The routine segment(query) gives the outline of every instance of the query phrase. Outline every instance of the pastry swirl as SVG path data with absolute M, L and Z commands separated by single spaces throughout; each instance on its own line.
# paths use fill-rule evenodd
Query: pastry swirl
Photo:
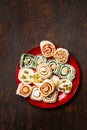
M 19 83 L 16 93 L 16 94 L 26 98 L 27 97 L 31 94 L 32 90 L 32 87 L 29 85 L 27 85 L 23 83 Z
M 33 55 L 24 53 L 25 54 L 22 54 L 20 61 L 20 67 L 23 68 L 23 67 L 28 68 L 34 68 L 35 66 L 35 60 Z
M 48 96 L 43 98 L 43 101 L 47 103 L 55 103 L 57 101 L 58 95 L 58 91 L 54 91 L 53 93 Z
M 69 81 L 73 81 L 74 77 L 75 79 L 75 74 L 76 72 L 73 66 L 69 64 L 64 64 L 62 65 L 61 65 L 59 73 L 58 73 L 60 78 L 65 78 L 71 80 Z
M 53 56 L 55 51 L 55 47 L 53 43 L 49 41 L 43 40 L 45 41 L 41 41 L 40 44 L 41 51 L 43 55 L 43 56 L 48 57 L 52 57 Z
M 40 89 L 40 91 L 43 96 L 47 96 L 53 92 L 54 90 L 54 85 L 52 81 L 48 79 L 47 79 L 45 80 L 44 80 L 42 84 L 39 89 Z
M 43 78 L 41 79 L 46 79 L 50 77 L 52 74 L 52 70 L 49 64 L 47 63 L 42 63 L 44 64 L 40 64 L 37 68 L 37 71 L 39 75 L 39 77 Z
M 59 73 L 60 65 L 55 59 L 49 59 L 48 62 L 50 65 L 52 69 L 52 71 L 54 74 L 58 74 Z
M 41 93 L 40 92 L 38 87 L 34 87 L 30 96 L 30 99 L 38 101 L 42 101 L 43 99 L 43 97 Z
M 46 63 L 47 59 L 47 58 L 41 55 L 36 55 L 35 58 L 35 67 L 36 67 L 41 64 L 44 63 Z

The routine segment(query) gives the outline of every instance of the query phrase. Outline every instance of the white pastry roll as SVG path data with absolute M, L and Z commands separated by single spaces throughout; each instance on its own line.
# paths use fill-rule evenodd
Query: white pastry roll
M 41 64 L 37 67 L 37 71 L 38 73 L 40 78 L 45 79 L 49 78 L 52 74 L 52 70 L 49 64 L 47 63 L 43 63 L 45 64 Z
M 72 89 L 72 82 L 70 80 L 66 79 L 61 79 L 58 87 L 57 90 L 66 94 L 70 93 Z
M 30 95 L 32 91 L 32 87 L 29 85 L 27 85 L 23 83 L 19 83 L 16 93 L 16 94 L 21 96 L 25 98 L 29 96 Z
M 40 92 L 38 87 L 34 87 L 32 92 L 30 96 L 30 99 L 37 101 L 42 101 L 43 99 L 43 97 L 41 93 Z
M 57 101 L 58 97 L 58 91 L 54 91 L 53 93 L 48 96 L 43 98 L 43 101 L 47 103 L 55 103 Z
M 23 83 L 30 84 L 33 82 L 33 78 L 31 77 L 35 74 L 34 73 L 33 69 L 27 68 L 21 68 L 19 71 L 18 75 L 18 79 Z
M 63 64 L 67 62 L 68 61 L 69 53 L 67 49 L 63 48 L 58 48 L 55 52 L 53 57 L 60 63 Z
M 52 57 L 53 56 L 56 49 L 55 48 L 54 44 L 52 42 L 45 40 L 43 41 L 41 41 L 40 44 L 41 51 L 43 56 L 48 57 Z
M 40 91 L 43 96 L 47 96 L 51 94 L 54 90 L 54 85 L 52 81 L 48 79 L 44 80 L 42 84 L 39 88 Z

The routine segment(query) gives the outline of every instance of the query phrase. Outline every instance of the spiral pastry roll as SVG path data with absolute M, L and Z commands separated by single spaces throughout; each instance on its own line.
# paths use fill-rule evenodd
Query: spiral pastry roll
M 59 63 L 64 64 L 68 61 L 69 53 L 67 49 L 62 48 L 58 48 L 55 52 L 53 57 L 59 62 Z
M 43 96 L 47 96 L 51 94 L 54 90 L 54 85 L 52 81 L 48 79 L 44 80 L 42 84 L 39 88 L 40 91 Z
M 54 91 L 53 93 L 48 96 L 43 98 L 43 101 L 47 103 L 55 103 L 57 101 L 58 97 L 58 91 Z
M 24 54 L 26 53 L 22 54 L 20 61 L 20 67 L 23 68 L 23 67 L 30 68 L 34 68 L 35 66 L 35 61 L 34 56 L 30 54 Z
M 60 78 L 65 78 L 70 80 L 71 81 L 75 78 L 75 74 L 76 72 L 74 68 L 74 67 L 69 64 L 63 64 L 62 66 L 61 64 L 59 75 Z
M 29 96 L 30 95 L 32 91 L 32 87 L 29 85 L 27 85 L 23 83 L 19 83 L 16 93 L 16 94 L 21 96 L 25 98 Z
M 72 82 L 70 80 L 66 79 L 62 79 L 61 78 L 60 83 L 57 89 L 59 92 L 62 92 L 66 94 L 70 93 L 72 89 Z
M 46 57 L 52 57 L 53 56 L 55 51 L 55 47 L 53 43 L 49 41 L 45 40 L 43 41 L 41 41 L 40 44 L 41 51 L 43 56 Z
M 30 96 L 30 99 L 37 101 L 42 101 L 43 99 L 43 97 L 41 93 L 40 92 L 38 87 L 34 87 Z
M 45 79 L 49 78 L 52 74 L 52 70 L 49 64 L 47 63 L 42 63 L 44 64 L 40 64 L 37 68 L 37 71 L 39 75 L 40 78 Z
M 47 58 L 41 55 L 36 55 L 35 58 L 35 65 L 36 67 L 41 64 L 44 63 L 46 63 L 47 59 Z
M 60 65 L 55 59 L 51 59 L 47 61 L 50 65 L 52 69 L 52 71 L 54 74 L 58 74 L 59 73 Z
M 18 75 L 18 79 L 23 83 L 30 84 L 33 82 L 33 78 L 34 72 L 32 69 L 28 68 L 21 68 L 19 71 Z

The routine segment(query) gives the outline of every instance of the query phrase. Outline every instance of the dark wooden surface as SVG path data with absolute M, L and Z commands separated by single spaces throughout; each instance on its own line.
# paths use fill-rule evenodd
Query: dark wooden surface
M 0 0 L 0 130 L 86 130 L 87 128 L 87 1 L 85 0 Z M 48 110 L 41 109 L 33 106 L 29 104 L 24 100 L 18 96 L 17 97 L 16 93 L 15 72 L 16 66 L 22 53 L 34 47 L 35 46 L 39 45 L 40 41 L 45 39 L 52 41 L 55 45 L 59 45 L 68 49 L 73 55 L 76 59 L 79 65 L 81 72 L 81 79 L 80 84 L 78 90 L 74 96 L 69 102 L 62 106 L 54 109 Z

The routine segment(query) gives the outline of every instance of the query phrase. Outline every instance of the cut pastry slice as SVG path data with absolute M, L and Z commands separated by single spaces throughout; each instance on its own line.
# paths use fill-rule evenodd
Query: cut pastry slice
M 43 97 L 41 93 L 40 92 L 38 87 L 34 87 L 32 92 L 30 96 L 30 99 L 38 101 L 42 101 L 43 99 Z
M 21 96 L 25 98 L 29 96 L 30 95 L 32 91 L 32 87 L 30 85 L 22 84 L 24 83 L 19 83 L 16 93 L 16 94 Z
M 55 52 L 53 57 L 60 63 L 63 64 L 67 62 L 68 61 L 69 53 L 67 49 L 63 48 L 58 48 Z
M 72 88 L 72 82 L 70 80 L 66 79 L 62 79 L 61 78 L 60 83 L 57 89 L 59 91 L 67 94 L 71 92 Z
M 45 79 L 49 78 L 52 74 L 52 70 L 49 64 L 47 63 L 42 63 L 44 64 L 40 64 L 37 68 L 37 71 L 39 75 L 40 78 Z
M 58 91 L 54 91 L 53 93 L 48 96 L 43 98 L 43 101 L 47 103 L 55 103 L 57 101 L 58 97 Z
M 34 68 L 35 66 L 35 60 L 33 55 L 24 53 L 25 54 L 22 54 L 20 61 L 20 66 L 21 68 L 25 67 L 28 68 Z
M 31 77 L 35 74 L 34 73 L 33 69 L 27 68 L 21 68 L 19 71 L 18 75 L 18 79 L 23 83 L 30 84 L 33 82 L 33 78 Z
M 43 41 L 41 41 L 40 44 L 41 51 L 43 56 L 48 57 L 52 57 L 53 56 L 56 49 L 55 48 L 54 44 L 52 42 L 45 40 Z
M 44 80 L 42 84 L 39 88 L 40 91 L 43 96 L 47 96 L 51 94 L 54 90 L 54 85 L 52 81 L 48 79 Z
M 35 65 L 36 67 L 41 64 L 44 63 L 46 63 L 47 59 L 47 58 L 41 55 L 36 55 L 35 58 Z
M 61 78 L 65 78 L 71 80 L 71 81 L 75 78 L 75 74 L 76 72 L 74 68 L 74 67 L 69 64 L 63 64 L 65 65 L 61 65 L 59 73 L 59 77 Z

